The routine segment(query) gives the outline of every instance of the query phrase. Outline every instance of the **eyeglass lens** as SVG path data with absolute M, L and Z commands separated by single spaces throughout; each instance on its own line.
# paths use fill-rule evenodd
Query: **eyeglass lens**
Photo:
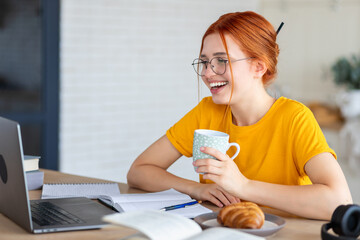
M 226 66 L 227 60 L 219 57 L 215 57 L 209 61 L 207 61 L 200 59 L 196 59 L 194 60 L 192 66 L 193 64 L 194 69 L 198 75 L 203 76 L 204 76 L 208 66 L 210 65 L 210 67 L 214 73 L 220 75 L 224 74 L 226 70 Z

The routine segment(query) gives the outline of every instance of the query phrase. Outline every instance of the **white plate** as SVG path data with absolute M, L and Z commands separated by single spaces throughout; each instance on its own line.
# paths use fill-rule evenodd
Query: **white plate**
M 252 234 L 259 236 L 269 236 L 273 234 L 283 228 L 285 224 L 285 220 L 282 218 L 278 216 L 270 214 L 265 213 L 265 221 L 263 225 L 260 229 L 235 229 L 237 230 Z M 198 223 L 203 229 L 214 227 L 223 227 L 217 221 L 217 212 L 212 212 L 214 213 L 208 213 L 200 215 L 194 218 L 194 221 Z

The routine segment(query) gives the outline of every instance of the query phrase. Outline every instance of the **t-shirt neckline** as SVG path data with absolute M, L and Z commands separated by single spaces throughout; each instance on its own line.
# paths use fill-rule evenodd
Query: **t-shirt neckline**
M 239 126 L 234 124 L 232 120 L 232 114 L 230 110 L 227 117 L 227 121 L 231 122 L 230 123 L 231 128 L 236 130 L 240 130 L 245 131 L 243 130 L 248 130 L 248 131 L 256 128 L 259 126 L 261 126 L 263 122 L 264 122 L 272 116 L 276 111 L 276 110 L 286 98 L 282 96 L 277 99 L 263 117 L 257 122 L 251 125 L 245 126 Z

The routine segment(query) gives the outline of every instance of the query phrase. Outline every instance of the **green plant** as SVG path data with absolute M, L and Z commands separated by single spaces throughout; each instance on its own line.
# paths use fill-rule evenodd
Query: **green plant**
M 343 85 L 349 89 L 360 89 L 360 58 L 354 55 L 350 58 L 347 58 L 343 57 L 339 58 L 334 64 L 331 69 L 332 71 L 335 83 L 339 85 Z

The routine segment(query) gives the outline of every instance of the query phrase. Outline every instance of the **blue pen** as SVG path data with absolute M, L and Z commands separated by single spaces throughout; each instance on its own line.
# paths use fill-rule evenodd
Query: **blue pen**
M 174 205 L 166 207 L 160 209 L 160 211 L 166 211 L 182 208 L 184 208 L 188 206 L 194 205 L 200 202 L 197 201 L 195 200 L 190 202 Z

